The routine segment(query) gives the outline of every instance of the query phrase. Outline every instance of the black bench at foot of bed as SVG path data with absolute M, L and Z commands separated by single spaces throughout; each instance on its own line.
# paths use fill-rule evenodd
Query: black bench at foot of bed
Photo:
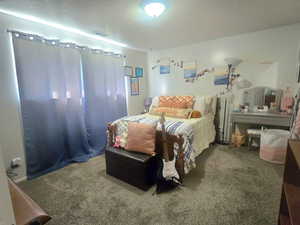
M 106 163 L 106 172 L 110 175 L 146 191 L 155 183 L 157 167 L 157 157 L 148 155 L 141 153 L 131 152 L 121 149 L 108 146 L 105 153 Z

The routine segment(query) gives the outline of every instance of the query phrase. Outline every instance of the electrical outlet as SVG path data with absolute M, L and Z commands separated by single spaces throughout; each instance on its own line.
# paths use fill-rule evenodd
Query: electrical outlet
M 11 168 L 13 169 L 19 167 L 21 164 L 21 159 L 22 158 L 18 157 L 11 160 Z

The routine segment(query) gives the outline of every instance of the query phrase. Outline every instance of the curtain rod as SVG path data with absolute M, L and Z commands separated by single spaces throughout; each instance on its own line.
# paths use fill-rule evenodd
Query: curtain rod
M 11 33 L 13 37 L 14 38 L 18 38 L 26 40 L 35 41 L 46 44 L 54 46 L 57 46 L 65 48 L 72 48 L 84 51 L 87 50 L 91 51 L 92 53 L 96 53 L 105 55 L 109 55 L 118 57 L 122 58 L 126 58 L 126 55 L 125 55 L 111 51 L 106 51 L 102 49 L 98 48 L 91 48 L 87 46 L 79 45 L 73 42 L 63 42 L 58 39 L 49 39 L 44 37 L 40 35 L 27 33 L 15 30 L 13 30 L 7 29 L 7 32 Z

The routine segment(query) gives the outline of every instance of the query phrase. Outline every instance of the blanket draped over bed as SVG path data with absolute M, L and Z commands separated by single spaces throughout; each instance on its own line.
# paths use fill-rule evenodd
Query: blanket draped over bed
M 214 116 L 209 114 L 197 119 L 181 119 L 166 117 L 165 126 L 166 130 L 169 134 L 176 135 L 181 135 L 184 139 L 183 149 L 184 151 L 184 168 L 185 174 L 189 173 L 191 169 L 196 167 L 195 158 L 204 150 L 209 147 L 209 144 L 213 142 L 215 137 Z M 157 124 L 157 130 L 161 130 L 161 126 L 159 122 L 159 116 L 155 116 L 147 114 L 140 115 L 124 117 L 112 123 L 117 126 L 122 121 L 135 122 L 149 124 Z M 176 148 L 176 146 L 173 147 Z

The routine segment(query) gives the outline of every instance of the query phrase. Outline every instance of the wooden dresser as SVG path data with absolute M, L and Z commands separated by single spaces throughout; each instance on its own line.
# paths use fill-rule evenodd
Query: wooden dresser
M 278 225 L 300 225 L 300 141 L 296 141 L 290 140 L 289 142 L 286 159 L 284 174 L 281 199 L 279 215 L 278 220 Z

